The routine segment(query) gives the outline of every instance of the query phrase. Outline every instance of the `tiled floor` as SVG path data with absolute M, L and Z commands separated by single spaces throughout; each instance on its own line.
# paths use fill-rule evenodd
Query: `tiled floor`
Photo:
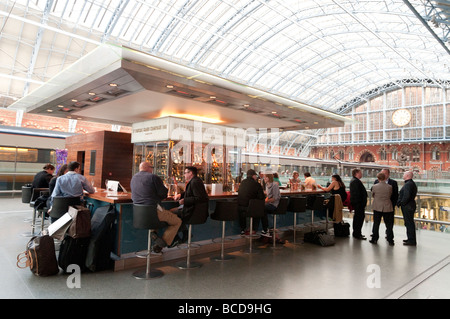
M 259 255 L 248 255 L 240 251 L 229 252 L 237 258 L 224 262 L 216 262 L 205 256 L 194 257 L 204 265 L 200 268 L 189 270 L 179 270 L 173 261 L 156 265 L 166 273 L 162 278 L 147 281 L 134 279 L 131 275 L 133 270 L 114 272 L 83 273 L 80 278 L 80 288 L 69 288 L 67 282 L 74 283 L 68 275 L 61 274 L 43 278 L 34 276 L 28 269 L 16 268 L 16 256 L 25 249 L 28 238 L 20 235 L 30 230 L 29 222 L 23 220 L 31 216 L 31 209 L 18 198 L 2 198 L 0 202 L 0 298 L 198 298 L 202 299 L 215 298 L 239 299 L 248 298 L 341 298 L 345 299 L 358 298 L 450 298 L 448 284 L 450 280 L 450 234 L 418 230 L 418 247 L 405 247 L 401 243 L 405 235 L 404 226 L 394 226 L 396 246 L 391 247 L 383 239 L 376 245 L 350 238 L 336 238 L 336 246 L 322 247 L 309 244 L 295 245 L 287 244 L 282 250 L 263 249 Z M 363 233 L 368 237 L 371 232 L 371 221 L 364 224 Z M 385 231 L 382 224 L 380 231 Z

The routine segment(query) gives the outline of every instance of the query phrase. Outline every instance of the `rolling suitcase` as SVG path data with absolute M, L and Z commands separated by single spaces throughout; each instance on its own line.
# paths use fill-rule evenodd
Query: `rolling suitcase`
M 82 272 L 86 270 L 85 262 L 90 239 L 89 237 L 83 238 L 74 238 L 68 235 L 66 235 L 64 239 L 61 243 L 58 258 L 58 265 L 62 268 L 65 273 L 67 273 L 67 267 L 72 264 L 77 264 Z
M 110 255 L 113 249 L 114 231 L 114 223 L 116 215 L 114 205 L 110 205 L 97 208 L 91 219 L 91 235 L 85 263 L 86 267 L 91 271 L 98 271 L 112 268 L 113 262 Z

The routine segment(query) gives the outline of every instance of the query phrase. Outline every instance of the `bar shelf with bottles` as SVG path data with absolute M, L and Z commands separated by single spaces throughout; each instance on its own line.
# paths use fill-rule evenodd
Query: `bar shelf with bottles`
M 194 143 L 179 143 L 176 141 L 162 141 L 158 142 L 135 143 L 133 154 L 134 158 L 133 169 L 133 175 L 139 171 L 139 164 L 143 161 L 150 162 L 154 167 L 154 173 L 160 176 L 172 194 L 174 185 L 178 185 L 182 186 L 184 182 L 184 170 L 186 166 L 195 166 L 198 170 L 198 175 L 206 185 L 211 184 L 223 184 L 223 191 L 230 191 L 234 190 L 234 185 L 241 175 L 240 149 L 235 147 L 229 147 L 222 145 L 217 145 Z

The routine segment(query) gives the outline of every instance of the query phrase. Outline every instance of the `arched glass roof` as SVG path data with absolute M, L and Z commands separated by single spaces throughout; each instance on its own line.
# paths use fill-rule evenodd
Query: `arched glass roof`
M 350 100 L 366 92 L 389 83 L 409 79 L 449 80 L 448 14 L 449 1 L 353 0 L 244 0 L 179 0 L 173 1 L 143 0 L 6 0 L 0 6 L 0 90 L 2 106 L 7 106 L 41 84 L 103 42 L 121 44 L 241 83 L 325 109 L 335 111 Z

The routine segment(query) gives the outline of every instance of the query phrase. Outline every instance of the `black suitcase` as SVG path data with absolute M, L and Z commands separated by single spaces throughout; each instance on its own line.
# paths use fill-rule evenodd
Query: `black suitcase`
M 59 251 L 58 260 L 58 264 L 60 268 L 62 268 L 65 273 L 67 273 L 67 267 L 72 264 L 77 264 L 80 268 L 81 272 L 85 271 L 86 269 L 85 263 L 90 239 L 89 237 L 85 238 L 73 238 L 67 234 L 61 243 Z
M 343 222 L 339 223 L 335 223 L 333 224 L 334 230 L 334 235 L 337 237 L 348 237 L 350 234 L 350 224 L 346 222 Z
M 114 242 L 114 223 L 116 216 L 115 210 L 113 205 L 97 208 L 91 219 L 91 235 L 85 265 L 91 272 L 109 269 L 113 267 L 113 261 L 111 258 L 111 253 L 113 249 Z

